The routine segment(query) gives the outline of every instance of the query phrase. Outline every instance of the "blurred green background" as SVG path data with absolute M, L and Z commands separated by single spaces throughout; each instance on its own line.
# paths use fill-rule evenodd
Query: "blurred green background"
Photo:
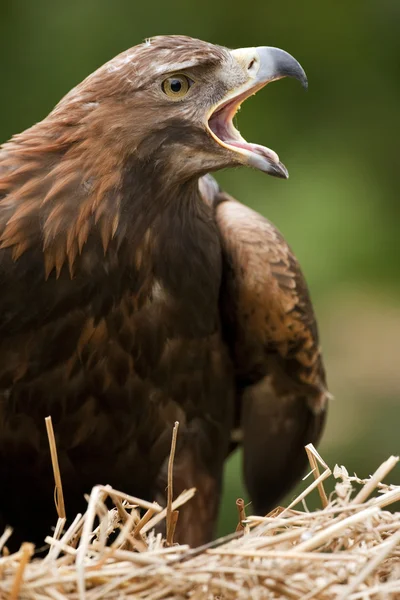
M 400 65 L 400 0 L 354 0 L 347 2 L 253 0 L 249 3 L 237 0 L 155 0 L 151 2 L 128 0 L 0 0 L 0 142 L 44 117 L 69 89 L 109 58 L 155 34 L 182 33 L 231 47 L 262 45 L 278 46 L 292 53 L 303 65 L 309 77 L 308 94 L 293 79 L 275 83 L 245 104 L 240 115 L 240 128 L 246 139 L 275 148 L 291 173 L 287 183 L 244 168 L 218 174 L 218 179 L 229 192 L 269 217 L 282 231 L 299 258 L 308 281 L 317 312 L 331 392 L 335 395 L 320 452 L 332 468 L 336 462 L 366 477 L 386 458 L 400 452 L 400 383 L 399 362 L 400 308 L 399 239 L 400 205 L 398 201 Z M 240 483 L 240 456 L 233 457 L 227 471 L 221 531 L 230 530 L 236 524 L 235 498 L 243 493 Z M 393 484 L 400 479 L 398 468 L 392 475 Z

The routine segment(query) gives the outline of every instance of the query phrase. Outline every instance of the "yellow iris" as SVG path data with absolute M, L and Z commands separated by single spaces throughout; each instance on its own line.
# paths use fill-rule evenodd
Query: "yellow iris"
M 169 77 L 162 82 L 162 88 L 165 94 L 172 99 L 180 99 L 184 97 L 188 92 L 192 83 L 192 81 L 186 76 L 181 74 L 177 74 Z

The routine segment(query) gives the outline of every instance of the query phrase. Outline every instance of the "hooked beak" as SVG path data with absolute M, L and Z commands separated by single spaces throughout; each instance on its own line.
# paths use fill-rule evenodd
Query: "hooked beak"
M 248 76 L 248 82 L 233 91 L 214 107 L 208 117 L 208 129 L 214 140 L 224 147 L 240 155 L 240 162 L 277 177 L 288 178 L 288 172 L 285 166 L 281 163 L 277 154 L 269 148 L 256 144 L 248 143 L 234 126 L 232 120 L 243 101 L 270 82 L 285 77 L 292 77 L 299 80 L 305 89 L 307 86 L 307 77 L 301 65 L 289 54 L 281 49 L 270 47 L 258 47 L 233 50 L 231 53 L 235 59 L 245 70 Z

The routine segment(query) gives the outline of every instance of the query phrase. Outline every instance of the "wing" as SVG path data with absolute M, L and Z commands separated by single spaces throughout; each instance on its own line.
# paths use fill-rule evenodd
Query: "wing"
M 245 481 L 257 513 L 266 513 L 299 479 L 306 465 L 305 444 L 319 441 L 326 415 L 327 390 L 315 316 L 305 281 L 296 258 L 280 233 L 268 220 L 219 190 L 214 180 L 209 176 L 201 181 L 201 189 L 204 198 L 213 205 L 223 247 L 224 269 L 221 299 L 221 315 L 225 338 L 230 348 L 235 367 L 237 396 L 237 426 L 243 444 Z

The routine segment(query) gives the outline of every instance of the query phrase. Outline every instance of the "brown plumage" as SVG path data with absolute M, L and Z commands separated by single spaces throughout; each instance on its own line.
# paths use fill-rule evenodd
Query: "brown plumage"
M 15 526 L 15 543 L 27 538 L 40 544 L 54 521 L 53 482 L 44 417 L 53 416 L 68 516 L 84 508 L 83 494 L 97 483 L 109 484 L 133 494 L 163 501 L 172 424 L 181 421 L 175 468 L 175 492 L 193 485 L 199 488 L 195 499 L 182 510 L 178 527 L 178 539 L 198 545 L 212 537 L 218 508 L 223 462 L 242 435 L 243 439 L 245 480 L 256 511 L 268 511 L 297 480 L 305 467 L 304 444 L 318 441 L 325 417 L 327 393 L 315 319 L 300 267 L 284 239 L 270 222 L 222 192 L 207 172 L 244 163 L 276 176 L 287 177 L 287 171 L 272 150 L 246 142 L 232 126 L 232 118 L 242 100 L 270 81 L 289 75 L 306 82 L 304 71 L 291 56 L 273 47 L 230 50 L 186 37 L 170 36 L 153 38 L 113 59 L 72 90 L 44 120 L 0 148 L 0 521 Z

